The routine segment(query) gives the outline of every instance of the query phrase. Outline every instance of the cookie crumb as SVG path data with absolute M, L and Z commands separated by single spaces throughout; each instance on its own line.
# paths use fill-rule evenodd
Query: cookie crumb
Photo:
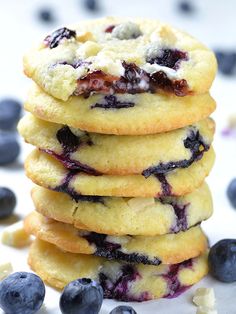
M 6 278 L 7 276 L 13 272 L 13 268 L 11 263 L 6 261 L 0 261 L 0 281 Z
M 30 244 L 30 235 L 25 232 L 24 228 L 23 221 L 20 221 L 5 228 L 2 234 L 2 243 L 6 245 L 18 248 L 26 246 Z

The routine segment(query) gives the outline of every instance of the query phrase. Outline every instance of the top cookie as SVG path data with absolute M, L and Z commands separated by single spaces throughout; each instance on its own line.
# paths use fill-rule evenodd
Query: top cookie
M 65 101 L 72 95 L 83 95 L 87 97 L 92 93 L 110 94 L 115 93 L 124 93 L 133 94 L 147 92 L 157 93 L 162 92 L 179 96 L 204 93 L 208 91 L 216 73 L 216 60 L 213 53 L 207 48 L 189 35 L 157 21 L 153 20 L 109 17 L 102 19 L 84 22 L 68 28 L 64 27 L 53 32 L 42 41 L 39 46 L 31 50 L 24 58 L 24 71 L 30 77 L 48 93 L 57 98 Z

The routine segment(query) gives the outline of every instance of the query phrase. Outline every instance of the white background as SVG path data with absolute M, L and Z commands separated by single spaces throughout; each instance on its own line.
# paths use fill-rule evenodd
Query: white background
M 196 14 L 190 15 L 181 14 L 176 10 L 177 0 L 106 0 L 100 1 L 102 9 L 98 14 L 87 13 L 81 5 L 79 0 L 53 0 L 49 1 L 19 0 L 0 0 L 0 96 L 17 97 L 23 101 L 30 83 L 22 74 L 22 55 L 34 41 L 44 37 L 46 33 L 59 26 L 78 22 L 83 19 L 92 18 L 105 15 L 116 15 L 149 17 L 161 19 L 187 31 L 198 38 L 212 48 L 236 48 L 236 39 L 235 35 L 236 23 L 236 0 L 205 0 L 193 1 L 197 9 Z M 225 191 L 230 180 L 236 176 L 236 137 L 225 138 L 221 134 L 222 129 L 226 126 L 229 115 L 236 112 L 235 86 L 236 80 L 218 75 L 212 89 L 212 93 L 218 103 L 218 107 L 214 117 L 217 123 L 217 129 L 214 144 L 217 155 L 216 164 L 208 180 L 212 190 L 214 200 L 215 212 L 213 217 L 202 225 L 209 236 L 211 245 L 221 238 L 236 238 L 236 211 L 231 208 L 227 199 Z M 8 167 L 0 168 L 0 185 L 10 187 L 16 192 L 18 201 L 16 212 L 22 218 L 34 208 L 29 194 L 32 184 L 24 175 L 22 165 L 25 157 L 31 148 L 27 145 L 22 143 L 22 153 L 18 162 Z M 133 305 L 138 314 L 154 313 L 161 314 L 188 314 L 195 313 L 196 309 L 191 303 L 191 299 L 196 286 L 178 298 L 173 300 L 162 300 Z M 209 276 L 198 284 L 197 286 L 213 286 L 216 290 L 218 314 L 236 314 L 236 284 L 224 284 L 216 282 Z M 16 250 L 0 245 L 0 258 L 10 259 L 14 266 L 14 270 L 27 270 L 27 250 Z M 48 287 L 45 304 L 46 308 L 41 309 L 40 313 L 59 313 L 58 303 L 59 293 Z M 53 11 L 58 18 L 57 23 L 50 25 L 40 23 L 37 19 L 37 9 L 45 6 L 53 8 Z M 106 314 L 118 303 L 111 301 L 105 301 L 101 313 Z M 0 232 L 7 225 L 18 218 L 14 216 L 10 221 L 0 222 Z

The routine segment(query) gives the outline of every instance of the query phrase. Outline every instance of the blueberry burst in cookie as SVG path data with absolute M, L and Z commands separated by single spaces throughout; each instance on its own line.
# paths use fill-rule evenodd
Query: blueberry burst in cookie
M 206 119 L 190 126 L 170 132 L 159 134 L 136 136 L 122 136 L 99 134 L 85 132 L 75 128 L 60 124 L 43 121 L 29 114 L 23 118 L 18 127 L 19 131 L 26 141 L 36 146 L 41 150 L 51 155 L 61 162 L 68 169 L 82 171 L 86 173 L 95 175 L 104 174 L 118 175 L 133 174 L 141 174 L 147 178 L 154 175 L 160 176 L 181 168 L 187 168 L 202 158 L 204 154 L 209 149 L 213 139 L 214 127 L 214 122 L 210 119 Z
M 136 301 L 140 302 L 164 297 L 169 298 L 176 297 L 207 274 L 208 269 L 207 262 L 207 255 L 203 254 L 196 258 L 190 259 L 178 264 L 166 265 L 149 265 L 135 264 L 119 261 L 110 261 L 106 259 L 92 255 L 76 254 L 65 252 L 53 245 L 37 239 L 33 244 L 30 250 L 29 263 L 33 270 L 40 274 L 41 278 L 46 281 L 51 285 L 60 289 L 64 288 L 67 284 L 77 278 L 87 277 L 98 282 L 102 286 L 104 293 L 104 298 L 108 298 L 123 301 Z
M 101 93 L 105 94 L 120 93 L 136 94 L 145 92 L 174 94 L 178 96 L 184 96 L 190 94 L 199 94 L 208 91 L 214 78 L 216 70 L 216 61 L 212 52 L 192 37 L 185 33 L 154 20 L 115 18 L 105 18 L 98 20 L 83 22 L 76 26 L 60 28 L 47 36 L 39 47 L 30 51 L 24 58 L 24 66 L 26 74 L 30 77 L 48 93 L 59 99 L 66 100 L 72 95 L 83 95 L 87 97 L 94 93 Z
M 33 212 L 25 219 L 25 228 L 27 232 L 34 235 L 38 238 L 56 245 L 63 250 L 73 253 L 91 254 L 107 258 L 109 260 L 121 260 L 132 263 L 139 263 L 147 265 L 174 264 L 182 262 L 185 260 L 195 257 L 204 252 L 208 248 L 207 239 L 199 226 L 192 227 L 184 232 L 179 232 L 173 235 L 169 234 L 151 237 L 126 235 L 124 236 L 113 236 L 94 232 L 90 232 L 78 229 L 71 225 L 56 221 L 52 219 L 48 219 L 38 213 Z M 187 227 L 187 222 L 183 229 Z M 185 212 L 183 208 L 183 213 Z

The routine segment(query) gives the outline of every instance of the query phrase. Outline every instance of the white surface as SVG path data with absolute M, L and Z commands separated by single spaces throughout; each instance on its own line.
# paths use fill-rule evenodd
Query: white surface
M 30 82 L 23 76 L 21 61 L 23 53 L 29 46 L 41 36 L 57 25 L 49 26 L 38 23 L 34 16 L 38 7 L 50 6 L 55 8 L 55 13 L 59 16 L 58 25 L 71 23 L 87 18 L 97 17 L 97 15 L 88 14 L 78 5 L 79 0 L 70 1 L 54 0 L 50 1 L 16 0 L 0 0 L 0 36 L 1 40 L 0 61 L 1 76 L 0 81 L 0 96 L 16 96 L 24 100 Z M 235 36 L 234 32 L 236 25 L 235 16 L 236 4 L 234 0 L 221 1 L 217 0 L 203 0 L 195 1 L 198 11 L 196 16 L 177 15 L 175 9 L 177 1 L 167 0 L 116 0 L 101 0 L 104 10 L 98 15 L 119 15 L 153 17 L 169 22 L 187 31 L 196 36 L 211 47 L 232 47 L 235 42 Z M 215 206 L 214 216 L 208 221 L 204 223 L 204 228 L 209 236 L 211 245 L 221 238 L 236 237 L 236 211 L 230 207 L 225 192 L 227 186 L 232 177 L 236 177 L 236 138 L 222 138 L 221 131 L 226 124 L 227 116 L 232 112 L 236 113 L 234 90 L 236 80 L 217 77 L 211 92 L 218 102 L 218 108 L 214 116 L 217 123 L 217 128 L 214 145 L 217 153 L 217 158 L 215 166 L 208 180 L 212 190 Z M 236 294 L 236 284 L 221 284 L 208 277 L 202 281 L 177 299 L 154 301 L 133 305 L 138 314 L 191 314 L 196 312 L 196 308 L 191 302 L 194 291 L 198 287 L 214 287 L 216 295 L 218 314 L 236 314 L 235 298 Z M 23 160 L 31 148 L 22 143 L 23 151 L 18 163 L 5 168 L 0 168 L 0 185 L 8 186 L 16 192 L 18 200 L 16 213 L 22 218 L 34 208 L 30 199 L 30 188 L 32 184 L 24 175 L 22 167 Z M 27 250 L 15 250 L 0 244 L 0 254 L 10 260 L 13 264 L 15 271 L 28 270 L 27 263 Z M 59 313 L 58 303 L 59 293 L 48 287 L 45 302 L 46 307 L 39 312 L 53 314 Z M 116 306 L 117 302 L 105 301 L 102 309 L 101 314 L 108 314 L 111 309 Z M 0 232 L 9 222 L 0 222 Z

